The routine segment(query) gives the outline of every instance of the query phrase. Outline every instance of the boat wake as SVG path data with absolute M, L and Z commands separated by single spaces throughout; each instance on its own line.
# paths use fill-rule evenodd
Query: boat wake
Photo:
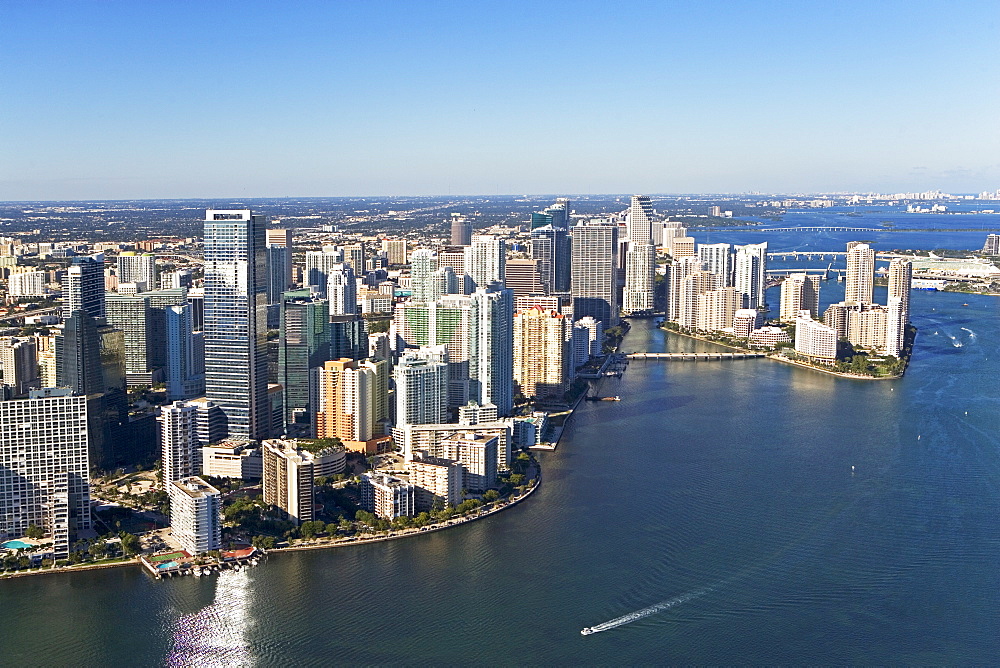
M 716 587 L 709 587 L 687 593 L 676 597 L 602 623 L 592 627 L 583 628 L 581 635 L 588 635 L 613 629 L 639 620 L 658 613 L 704 595 L 711 591 Z
M 974 331 L 968 328 L 963 327 L 959 328 L 965 331 L 969 334 L 969 338 L 971 339 L 975 339 L 976 335 Z

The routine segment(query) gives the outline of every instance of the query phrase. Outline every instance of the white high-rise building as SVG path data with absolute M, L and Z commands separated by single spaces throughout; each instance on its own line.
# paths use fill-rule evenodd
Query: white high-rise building
M 873 294 L 875 263 L 875 251 L 868 244 L 860 243 L 852 243 L 848 245 L 847 258 L 847 270 L 845 276 L 845 295 L 844 302 L 848 305 L 873 303 Z
M 904 349 L 906 329 L 909 323 L 909 312 L 910 292 L 912 284 L 912 265 L 910 261 L 901 258 L 897 258 L 890 261 L 888 278 L 887 321 L 887 328 L 885 346 L 886 354 L 898 357 Z
M 765 304 L 766 270 L 767 262 L 767 242 L 759 244 L 753 244 L 735 247 L 734 285 L 744 296 L 744 307 L 761 309 Z
M 654 214 L 649 196 L 639 195 L 632 195 L 626 221 L 626 228 L 630 244 L 652 244 L 652 221 Z
M 48 295 L 45 286 L 45 273 L 28 267 L 12 267 L 7 282 L 7 293 L 9 297 L 42 297 Z
M 160 424 L 161 458 L 163 481 L 166 486 L 173 481 L 201 474 L 200 448 L 203 444 L 198 440 L 198 407 L 178 400 L 169 406 L 163 407 L 157 419 Z
M 117 257 L 117 278 L 119 283 L 140 283 L 145 285 L 145 290 L 154 290 L 158 288 L 156 261 L 156 256 L 151 253 L 139 253 L 132 251 L 124 251 Z
M 472 285 L 466 286 L 465 293 L 470 293 L 479 288 L 487 288 L 496 283 L 502 284 L 505 279 L 506 249 L 505 241 L 501 238 L 490 235 L 472 235 L 471 244 L 464 249 L 464 273 L 472 280 Z
M 592 358 L 601 354 L 604 337 L 602 323 L 590 317 L 580 319 L 573 323 L 572 338 L 572 360 L 570 366 L 572 371 L 585 364 Z
M 795 322 L 799 317 L 799 311 L 808 310 L 812 318 L 819 317 L 819 304 L 820 276 L 797 273 L 788 276 L 781 285 L 780 321 L 785 322 Z
M 68 319 L 75 311 L 81 311 L 94 318 L 106 318 L 105 295 L 104 254 L 98 254 L 91 257 L 82 257 L 74 258 L 73 262 L 66 272 L 62 287 L 63 313 L 63 320 Z
M 344 263 L 339 263 L 331 266 L 326 275 L 326 292 L 329 304 L 329 316 L 352 315 L 357 314 L 357 286 L 356 273 L 350 264 Z
M 395 424 L 398 429 L 407 425 L 443 423 L 447 421 L 448 409 L 448 355 L 445 346 L 429 346 L 416 350 L 407 350 L 393 370 L 395 384 L 396 416 Z
M 219 491 L 200 478 L 192 476 L 172 481 L 166 483 L 170 504 L 170 516 L 172 536 L 189 554 L 196 555 L 221 548 L 221 496 Z
M 591 316 L 603 322 L 606 327 L 616 326 L 619 321 L 618 282 L 618 226 L 608 221 L 592 221 L 576 225 L 572 230 L 571 288 L 575 317 Z
M 731 328 L 733 324 L 735 315 L 742 303 L 742 294 L 731 286 L 714 289 L 697 296 L 696 328 L 703 331 L 719 331 Z M 720 277 L 716 276 L 716 281 L 721 281 Z
M 837 330 L 813 319 L 813 314 L 803 308 L 797 315 L 795 322 L 796 327 L 795 336 L 795 351 L 803 355 L 826 360 L 836 360 L 838 335 Z
M 684 279 L 695 272 L 703 270 L 703 265 L 697 257 L 683 257 L 674 260 L 669 269 L 669 289 L 667 309 L 667 320 L 674 322 L 679 322 L 681 317 L 681 310 Z
M 447 459 L 428 456 L 422 459 L 414 459 L 407 464 L 410 482 L 415 488 L 417 510 L 426 511 L 431 509 L 435 503 L 454 506 L 461 503 L 464 478 L 464 468 L 461 463 Z
M 510 290 L 503 289 L 487 291 L 479 288 L 470 297 L 474 306 L 473 328 L 470 333 L 471 341 L 469 372 L 470 383 L 469 399 L 481 404 L 495 404 L 500 415 L 506 416 L 512 414 L 514 389 L 513 368 L 513 296 Z
M 693 272 L 681 280 L 680 295 L 679 316 L 677 322 L 683 327 L 697 329 L 699 322 L 698 316 L 699 296 L 714 290 L 718 287 L 719 277 L 711 272 L 702 270 Z
M 320 251 L 306 251 L 305 256 L 305 284 L 318 292 L 321 297 L 327 297 L 327 276 L 337 265 L 342 265 L 345 261 L 343 249 L 336 246 L 323 246 Z
M 411 274 L 412 300 L 420 302 L 432 301 L 435 299 L 433 277 L 434 273 L 438 268 L 438 253 L 429 249 L 416 249 L 411 255 Z
M 649 313 L 654 310 L 655 290 L 655 260 L 656 254 L 655 247 L 651 244 L 636 244 L 630 242 L 626 257 L 626 280 L 623 295 L 623 313 L 630 315 Z
M 720 279 L 720 287 L 732 286 L 733 282 L 733 275 L 732 250 L 730 244 L 724 243 L 716 244 L 698 244 L 697 249 L 698 257 L 702 262 L 705 269 L 717 275 Z
M 0 540 L 23 537 L 31 525 L 39 527 L 53 538 L 53 553 L 58 558 L 67 557 L 74 533 L 91 529 L 87 411 L 86 396 L 73 396 L 68 388 L 48 388 L 29 392 L 29 399 L 0 401 Z
M 206 397 L 216 403 L 226 413 L 230 435 L 251 440 L 268 436 L 272 419 L 267 393 L 266 317 L 267 305 L 267 286 L 265 244 L 265 219 L 247 210 L 210 210 L 206 211 L 204 230 L 205 287 L 204 306 L 205 374 Z
M 401 479 L 389 475 L 374 473 L 366 473 L 361 475 L 361 506 L 380 518 L 391 520 L 401 516 L 412 516 L 416 514 L 416 498 L 415 489 L 413 485 Z

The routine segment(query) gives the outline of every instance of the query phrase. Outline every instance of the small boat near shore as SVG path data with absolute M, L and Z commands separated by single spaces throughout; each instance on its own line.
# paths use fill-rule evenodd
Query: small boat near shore
M 597 632 L 592 628 L 590 627 L 585 627 L 585 628 L 581 630 L 581 635 L 589 635 Z

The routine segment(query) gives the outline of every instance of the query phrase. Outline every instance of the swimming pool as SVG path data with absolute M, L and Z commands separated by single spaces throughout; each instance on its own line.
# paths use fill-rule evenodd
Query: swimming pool
M 17 540 L 11 540 L 0 544 L 0 548 L 8 549 L 13 550 L 25 548 L 30 548 L 35 547 L 31 544 L 23 541 Z
M 161 563 L 156 565 L 156 569 L 168 569 L 175 568 L 179 565 L 174 561 L 168 561 L 170 562 Z

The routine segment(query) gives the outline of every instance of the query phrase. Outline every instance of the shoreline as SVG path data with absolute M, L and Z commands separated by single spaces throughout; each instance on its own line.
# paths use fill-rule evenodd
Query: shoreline
M 829 375 L 854 380 L 867 380 L 874 381 L 893 380 L 902 378 L 909 363 L 907 358 L 903 372 L 894 375 L 884 376 L 871 376 L 835 371 L 784 357 L 777 353 L 763 353 L 766 359 L 793 365 L 801 368 L 815 371 Z M 743 353 L 753 353 L 753 350 L 722 343 L 697 335 L 668 328 L 656 326 L 662 331 L 709 343 Z

